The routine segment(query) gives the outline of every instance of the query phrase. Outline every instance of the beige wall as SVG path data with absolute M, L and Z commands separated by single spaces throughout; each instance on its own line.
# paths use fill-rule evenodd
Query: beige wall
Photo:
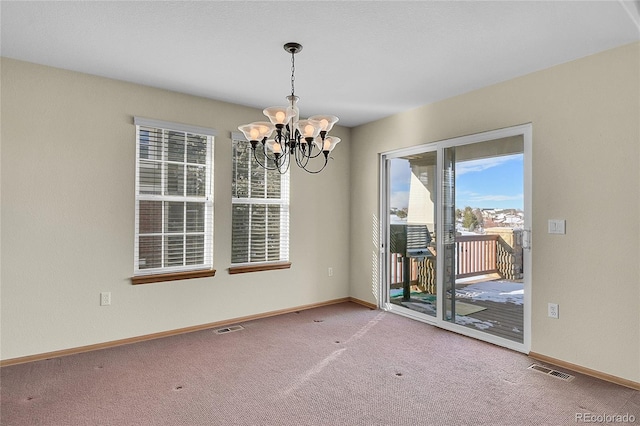
M 344 139 L 334 152 L 335 159 L 324 173 L 312 176 L 293 169 L 291 182 L 291 270 L 229 275 L 231 235 L 231 152 L 230 133 L 240 124 L 261 119 L 261 111 L 210 100 L 2 58 L 1 69 L 2 156 L 1 161 L 1 359 L 7 359 L 94 344 L 340 298 L 348 296 L 349 246 L 349 129 L 337 127 L 332 133 Z M 133 115 L 218 129 L 215 141 L 215 231 L 214 258 L 216 277 L 133 286 L 130 282 L 133 270 L 135 133 Z M 99 307 L 99 292 L 112 292 L 112 306 Z M 334 277 L 328 277 L 327 267 L 334 267 Z
M 351 296 L 376 303 L 376 272 L 373 267 L 377 249 L 375 236 L 378 211 L 378 154 L 393 149 L 531 122 L 533 127 L 533 212 L 532 351 L 640 383 L 640 167 L 640 44 L 635 43 L 399 114 L 353 129 L 351 172 Z M 547 219 L 567 219 L 567 235 L 547 234 Z M 560 319 L 547 318 L 547 302 L 559 303 Z

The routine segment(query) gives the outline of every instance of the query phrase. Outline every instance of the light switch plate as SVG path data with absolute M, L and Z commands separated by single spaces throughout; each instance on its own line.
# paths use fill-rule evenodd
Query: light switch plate
M 562 219 L 557 219 L 555 220 L 549 220 L 548 223 L 548 233 L 551 234 L 565 234 L 566 232 L 566 221 Z

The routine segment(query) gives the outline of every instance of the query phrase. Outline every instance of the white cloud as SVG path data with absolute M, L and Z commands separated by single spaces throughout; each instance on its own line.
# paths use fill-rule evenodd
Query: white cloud
M 511 195 L 485 195 L 476 194 L 469 196 L 468 200 L 477 202 L 488 201 L 501 201 L 522 200 L 523 198 L 523 194 Z
M 466 173 L 479 172 L 495 167 L 500 166 L 510 161 L 521 160 L 522 154 L 515 154 L 506 156 L 494 157 L 467 161 L 456 163 L 456 175 L 462 175 Z
M 408 207 L 409 195 L 409 191 L 395 191 L 390 194 L 390 207 L 398 208 L 400 209 Z

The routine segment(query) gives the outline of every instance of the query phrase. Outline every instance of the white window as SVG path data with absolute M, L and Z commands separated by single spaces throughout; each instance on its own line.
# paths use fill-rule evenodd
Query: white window
M 263 263 L 289 262 L 289 171 L 282 175 L 276 170 L 267 170 L 256 163 L 250 145 L 242 134 L 233 133 L 232 167 L 232 256 L 231 261 L 233 266 Z M 260 157 L 262 164 L 265 158 Z M 259 156 L 261 151 L 258 145 Z
M 214 130 L 135 117 L 136 130 L 136 171 L 135 246 L 134 275 L 168 274 L 188 271 L 213 270 L 213 187 L 212 166 Z

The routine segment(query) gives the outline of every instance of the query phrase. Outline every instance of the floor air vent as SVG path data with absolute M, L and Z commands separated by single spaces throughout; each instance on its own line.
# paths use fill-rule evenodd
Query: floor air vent
M 527 368 L 543 373 L 550 376 L 551 376 L 567 381 L 572 381 L 575 377 L 571 375 L 555 370 L 548 368 L 538 364 L 533 364 Z
M 239 325 L 234 325 L 236 326 L 233 326 L 222 328 L 215 330 L 215 333 L 218 334 L 224 334 L 232 332 L 239 331 L 244 329 L 245 328 Z

